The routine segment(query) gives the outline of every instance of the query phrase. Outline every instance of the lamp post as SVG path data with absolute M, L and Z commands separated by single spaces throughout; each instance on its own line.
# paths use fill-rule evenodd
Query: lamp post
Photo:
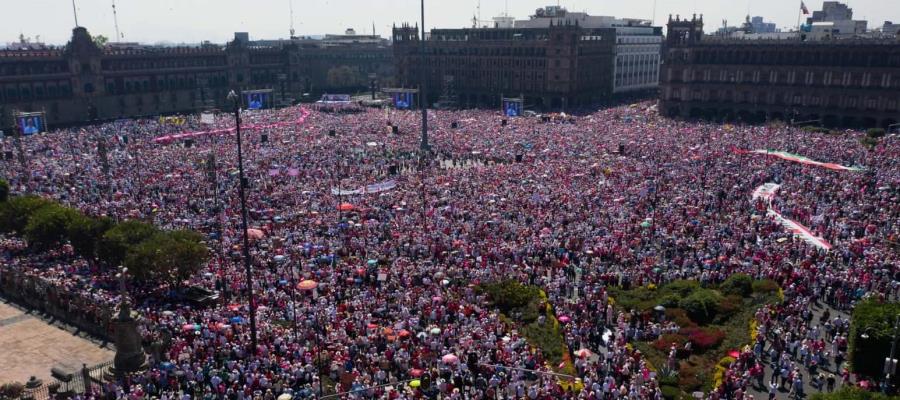
M 891 343 L 891 348 L 889 358 L 885 360 L 884 368 L 886 375 L 886 380 L 884 388 L 885 394 L 892 392 L 892 384 L 891 379 L 895 372 L 897 363 L 895 357 L 896 346 L 898 338 L 898 333 L 900 333 L 900 315 L 898 315 L 895 322 L 893 335 Z
M 233 111 L 235 116 L 238 158 L 239 176 L 239 194 L 241 206 L 241 212 L 243 236 L 243 255 L 248 291 L 250 316 L 251 338 L 252 347 L 251 354 L 255 354 L 257 347 L 256 302 L 254 297 L 252 273 L 249 250 L 249 244 L 247 220 L 247 211 L 245 191 L 245 181 L 242 154 L 242 144 L 240 126 L 241 123 L 239 99 L 236 93 L 232 90 L 227 97 L 233 104 Z
M 428 127 L 428 114 L 427 110 L 428 106 L 427 85 L 429 68 L 425 51 L 425 23 L 424 0 L 421 0 L 421 29 L 420 48 L 421 94 L 420 100 L 422 111 L 422 129 L 420 149 L 423 153 L 429 151 L 428 135 L 427 131 Z

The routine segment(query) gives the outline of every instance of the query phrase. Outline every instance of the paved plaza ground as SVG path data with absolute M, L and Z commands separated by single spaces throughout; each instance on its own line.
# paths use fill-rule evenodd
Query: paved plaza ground
M 79 371 L 83 363 L 91 366 L 111 360 L 115 356 L 110 346 L 102 347 L 97 343 L 91 341 L 74 332 L 52 324 L 17 307 L 0 298 L 0 384 L 13 381 L 26 382 L 31 375 L 46 380 L 50 378 L 50 370 L 54 367 L 62 367 L 72 371 Z

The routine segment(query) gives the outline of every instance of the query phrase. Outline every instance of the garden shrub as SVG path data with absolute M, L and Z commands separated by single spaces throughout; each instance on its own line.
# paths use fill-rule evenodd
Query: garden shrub
M 680 334 L 686 336 L 692 343 L 695 350 L 699 352 L 705 351 L 719 346 L 725 338 L 726 334 L 720 329 L 709 327 L 701 327 L 697 328 L 684 328 L 679 331 Z
M 683 309 L 677 308 L 668 308 L 665 312 L 666 318 L 671 321 L 672 321 L 680 327 L 682 328 L 689 327 L 693 327 L 697 324 L 690 320 L 687 314 Z
M 664 399 L 669 400 L 674 400 L 678 399 L 681 393 L 679 388 L 668 385 L 664 385 L 660 387 L 661 393 Z
M 749 296 L 752 292 L 753 279 L 749 276 L 745 274 L 733 274 L 720 285 L 720 289 L 722 293 L 727 295 L 731 294 L 743 297 Z
M 677 280 L 670 283 L 665 286 L 665 290 L 674 293 L 682 298 L 690 295 L 701 288 L 699 282 L 692 280 Z
M 761 280 L 753 281 L 751 288 L 754 293 L 758 293 L 765 294 L 777 292 L 779 290 L 779 286 L 776 282 L 772 280 L 767 279 L 765 280 Z
M 871 128 L 867 130 L 867 136 L 873 138 L 879 138 L 884 137 L 886 133 L 885 129 L 879 128 Z
M 740 296 L 732 294 L 727 296 L 723 297 L 719 304 L 718 309 L 718 317 L 720 320 L 729 318 L 742 309 L 743 305 L 743 300 Z
M 718 306 L 722 298 L 718 292 L 708 289 L 699 289 L 681 300 L 679 304 L 680 308 L 684 309 L 691 320 L 701 325 L 703 325 L 713 320 L 718 312 Z
M 31 217 L 35 213 L 40 209 L 47 206 L 56 205 L 52 201 L 36 196 L 15 196 L 0 204 L 0 232 L 10 233 L 11 232 L 23 232 Z
M 688 337 L 684 335 L 680 334 L 662 334 L 658 339 L 654 341 L 652 346 L 657 350 L 666 354 L 668 354 L 673 342 L 678 350 L 683 349 L 684 345 L 688 341 Z
M 659 304 L 667 308 L 667 309 L 673 307 L 677 307 L 681 297 L 675 294 L 667 294 L 660 298 Z
M 499 282 L 480 285 L 480 288 L 487 293 L 489 298 L 502 312 L 507 313 L 513 309 L 524 307 L 534 300 L 540 298 L 539 290 L 535 287 L 523 285 L 517 281 L 513 280 L 506 280 Z

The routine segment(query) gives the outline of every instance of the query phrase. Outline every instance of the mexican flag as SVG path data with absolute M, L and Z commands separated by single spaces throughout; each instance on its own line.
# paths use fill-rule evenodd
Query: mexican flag
M 832 245 L 822 238 L 813 234 L 809 229 L 795 221 L 786 218 L 776 211 L 772 209 L 769 209 L 767 215 L 771 216 L 787 230 L 811 245 L 827 250 L 831 249 Z
M 734 149 L 735 154 L 761 154 L 779 158 L 785 160 L 808 165 L 816 166 L 838 171 L 849 171 L 856 172 L 863 171 L 864 168 L 854 166 L 852 167 L 845 166 L 838 164 L 821 162 L 799 155 L 782 151 L 775 151 L 762 149 L 750 150 Z

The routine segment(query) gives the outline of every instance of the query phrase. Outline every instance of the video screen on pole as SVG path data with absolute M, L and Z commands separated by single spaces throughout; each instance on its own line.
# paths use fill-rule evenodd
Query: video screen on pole
M 266 109 L 270 108 L 269 92 L 251 92 L 249 93 L 245 93 L 245 100 L 247 105 L 247 109 L 253 110 Z
M 413 103 L 413 94 L 409 92 L 402 92 L 398 93 L 394 93 L 393 98 L 394 96 L 394 104 L 395 108 L 400 109 L 408 109 L 412 107 Z
M 31 135 L 43 132 L 45 127 L 43 115 L 23 115 L 18 117 L 18 125 L 23 135 Z
M 510 117 L 514 117 L 521 116 L 523 109 L 522 102 L 519 100 L 514 100 L 504 99 L 503 104 L 503 109 L 504 115 Z

